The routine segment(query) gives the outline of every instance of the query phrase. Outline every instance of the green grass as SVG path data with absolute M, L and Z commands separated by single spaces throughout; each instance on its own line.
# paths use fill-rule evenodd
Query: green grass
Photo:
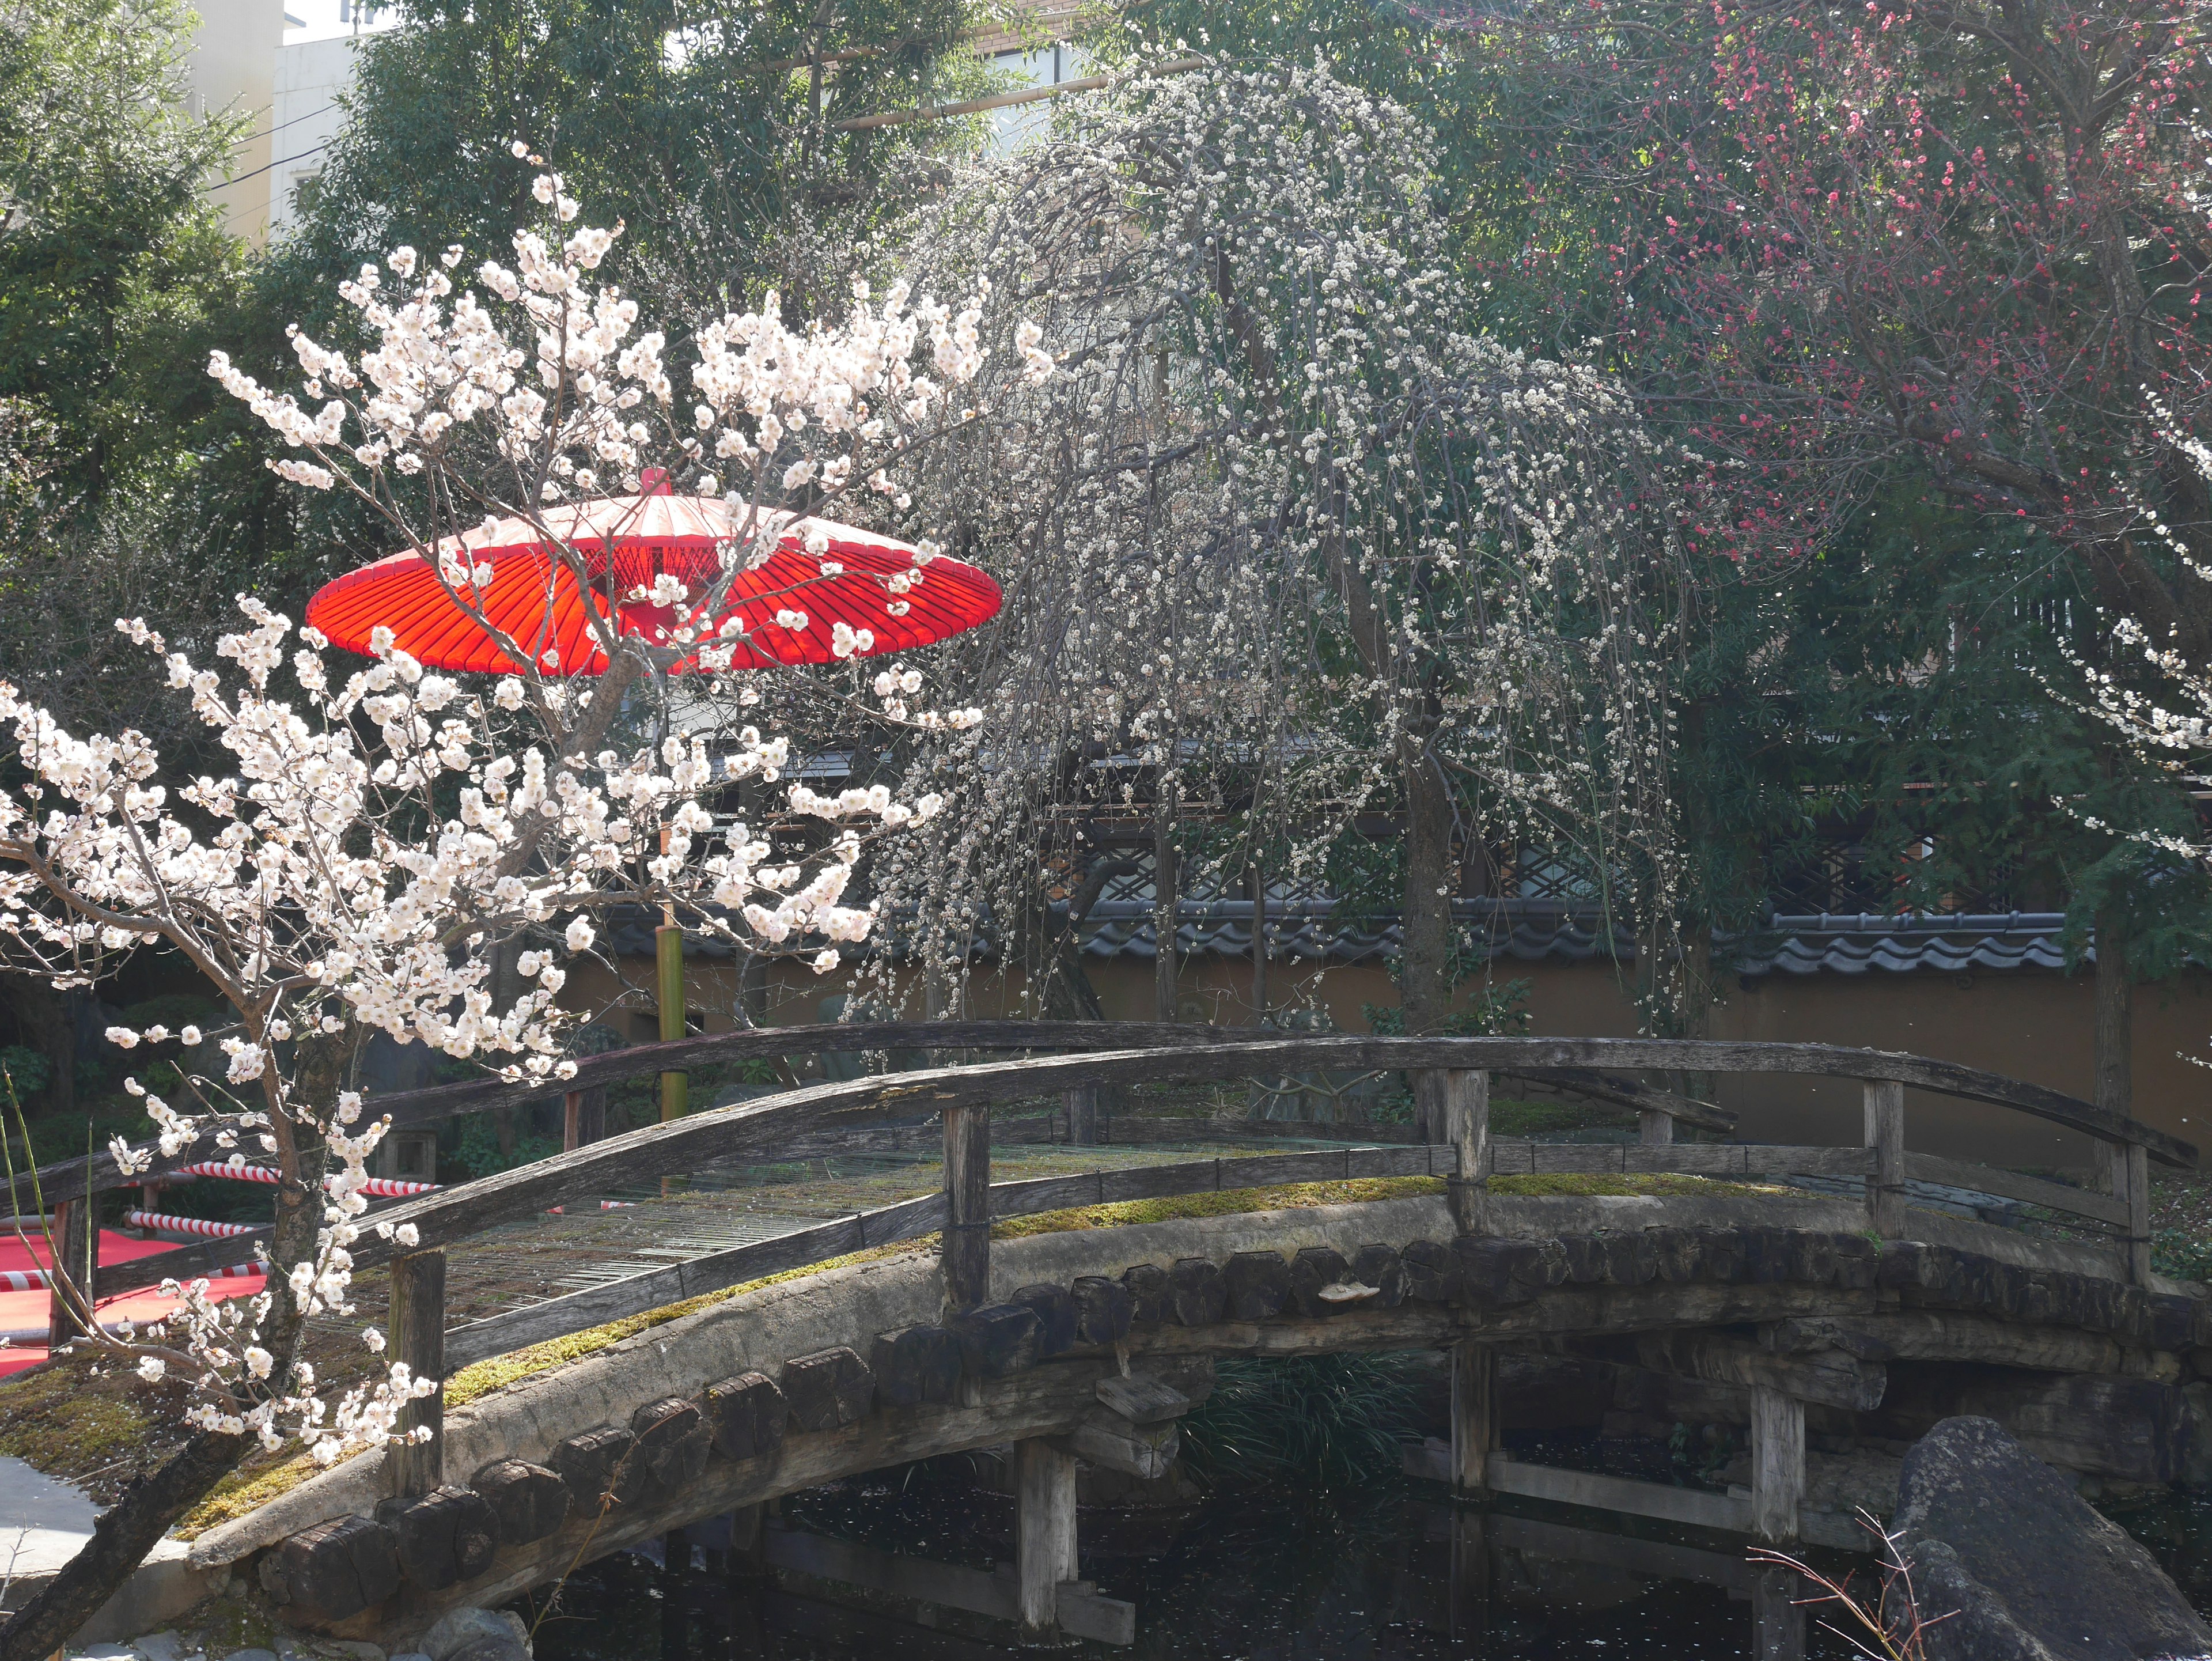
M 1181 1422 L 1182 1443 L 1188 1466 L 1201 1477 L 1305 1491 L 1354 1488 L 1397 1477 L 1401 1469 L 1401 1443 L 1419 1437 L 1419 1392 L 1436 1371 L 1428 1355 L 1385 1353 L 1286 1358 L 1224 1358 L 1217 1362 L 1214 1392 Z

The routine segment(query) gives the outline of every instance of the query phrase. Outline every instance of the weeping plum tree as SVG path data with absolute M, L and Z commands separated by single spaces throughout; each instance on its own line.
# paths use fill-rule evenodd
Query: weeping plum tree
M 984 922 L 1027 957 L 1033 999 L 1050 995 L 1036 920 L 1051 890 L 1073 886 L 1071 837 L 1085 816 L 1204 810 L 1234 826 L 1235 860 L 1267 844 L 1297 876 L 1316 873 L 1362 814 L 1395 824 L 1407 1029 L 1434 1030 L 1450 1015 L 1455 896 L 1492 849 L 1538 842 L 1572 862 L 1596 901 L 1661 942 L 1672 930 L 1677 859 L 1667 782 L 1671 668 L 1680 637 L 1681 557 L 1668 509 L 1663 458 L 1620 390 L 1588 368 L 1522 356 L 1473 331 L 1474 305 L 1444 255 L 1431 134 L 1403 112 L 1310 67 L 1267 64 L 1131 82 L 1066 113 L 1053 137 L 974 174 L 922 233 L 914 263 L 936 283 L 989 281 L 1024 320 L 982 370 L 990 412 L 922 461 L 915 499 L 931 523 L 1001 577 L 1007 601 L 999 622 L 956 648 L 955 669 L 988 716 L 978 730 L 927 747 L 910 782 L 944 794 L 954 809 L 881 868 L 886 893 L 916 905 L 921 950 L 943 966 Z

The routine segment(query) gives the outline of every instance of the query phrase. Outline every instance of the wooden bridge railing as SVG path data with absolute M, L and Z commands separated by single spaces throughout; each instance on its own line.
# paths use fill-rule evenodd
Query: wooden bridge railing
M 1488 1177 L 1509 1170 L 1677 1171 L 1705 1174 L 1799 1173 L 1863 1177 L 1870 1226 L 1889 1238 L 1903 1228 L 1905 1184 L 1914 1178 L 1972 1188 L 2087 1217 L 2120 1231 L 2130 1280 L 2148 1280 L 2148 1159 L 2191 1167 L 2197 1149 L 2166 1134 L 2046 1088 L 1926 1057 L 1830 1046 L 1685 1040 L 1320 1037 L 1133 1024 L 982 1022 L 780 1028 L 635 1047 L 582 1061 L 574 1080 L 515 1085 L 494 1080 L 386 1097 L 374 1104 L 398 1126 L 723 1060 L 832 1050 L 1066 1049 L 1086 1052 L 896 1074 L 811 1086 L 663 1123 L 386 1208 L 378 1220 L 415 1223 L 423 1252 L 606 1189 L 686 1172 L 713 1161 L 771 1157 L 794 1135 L 942 1115 L 945 1156 L 944 1192 L 863 1219 L 688 1264 L 684 1297 L 757 1276 L 805 1238 L 824 1235 L 816 1261 L 867 1244 L 941 1230 L 948 1303 L 971 1308 L 986 1296 L 989 1222 L 1020 1197 L 988 1183 L 988 1114 L 992 1103 L 1046 1097 L 1079 1098 L 1104 1086 L 1193 1082 L 1322 1071 L 1407 1071 L 1431 1116 L 1430 1146 L 1380 1151 L 1445 1177 L 1456 1226 L 1471 1233 L 1486 1228 Z M 1807 1074 L 1860 1080 L 1866 1092 L 1863 1146 L 1847 1149 L 1679 1145 L 1653 1137 L 1639 1147 L 1492 1143 L 1488 1132 L 1489 1078 L 1494 1072 L 1540 1079 L 1656 1070 Z M 1905 1152 L 1905 1087 L 2002 1105 L 2082 1133 L 2106 1148 L 2107 1194 Z M 216 1241 L 97 1270 L 98 1297 L 236 1261 L 252 1238 Z M 617 1284 L 629 1305 L 610 1313 L 605 1297 L 554 1300 L 574 1331 L 668 1302 L 658 1273 Z M 1227 1163 L 1295 1169 L 1296 1156 L 1115 1172 L 1115 1198 L 1177 1192 Z M 80 1196 L 131 1182 L 106 1153 L 44 1168 L 45 1192 Z M 1619 1092 L 1651 1123 L 1703 1110 L 1625 1080 Z M 152 1160 L 151 1175 L 209 1156 L 198 1147 Z M 556 1335 L 538 1319 L 507 1329 L 522 1342 Z M 364 1268 L 391 1250 L 371 1234 L 354 1251 Z

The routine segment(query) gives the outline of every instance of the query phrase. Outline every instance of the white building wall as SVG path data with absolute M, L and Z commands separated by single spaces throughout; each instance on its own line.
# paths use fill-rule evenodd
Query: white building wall
M 268 198 L 267 169 L 272 158 L 270 123 L 275 59 L 284 30 L 284 0 L 195 0 L 200 20 L 188 69 L 188 95 L 193 113 L 206 118 L 228 112 L 251 116 L 253 125 L 248 136 L 234 151 L 228 180 L 210 192 L 224 210 L 228 228 L 235 234 L 259 242 L 266 229 Z
M 271 232 L 280 230 L 296 219 L 295 193 L 299 186 L 319 173 L 328 145 L 337 138 L 347 119 L 337 96 L 351 82 L 356 38 L 349 33 L 287 43 L 275 52 L 273 163 L 268 175 L 265 210 Z

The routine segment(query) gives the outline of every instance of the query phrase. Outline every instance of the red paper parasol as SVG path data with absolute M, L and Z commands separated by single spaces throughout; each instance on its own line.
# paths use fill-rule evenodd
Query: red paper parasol
M 678 607 L 633 597 L 665 573 L 685 584 L 685 603 L 693 604 L 721 573 L 720 553 L 738 535 L 741 511 L 717 499 L 668 495 L 664 491 L 547 511 L 542 523 L 580 552 L 591 581 L 583 587 L 531 521 L 509 518 L 440 545 L 441 555 L 464 548 L 471 564 L 491 566 L 491 580 L 478 591 L 484 616 L 559 675 L 599 674 L 607 662 L 587 624 L 587 611 L 618 614 L 620 632 L 667 646 Z M 736 668 L 832 661 L 836 624 L 873 636 L 856 656 L 896 653 L 934 642 L 985 622 L 1000 609 L 1001 591 L 987 572 L 949 557 L 918 564 L 914 545 L 826 520 L 797 520 L 764 563 L 738 575 L 712 624 L 738 618 L 744 636 L 726 638 Z M 383 559 L 328 583 L 309 601 L 305 621 L 337 646 L 368 654 L 374 628 L 390 627 L 397 646 L 428 666 L 472 672 L 513 672 L 517 666 L 449 595 L 427 559 L 411 551 Z M 828 535 L 827 550 L 810 554 L 803 544 L 811 529 Z M 779 612 L 804 614 L 803 625 L 779 624 Z M 672 666 L 679 672 L 696 666 L 689 656 Z

